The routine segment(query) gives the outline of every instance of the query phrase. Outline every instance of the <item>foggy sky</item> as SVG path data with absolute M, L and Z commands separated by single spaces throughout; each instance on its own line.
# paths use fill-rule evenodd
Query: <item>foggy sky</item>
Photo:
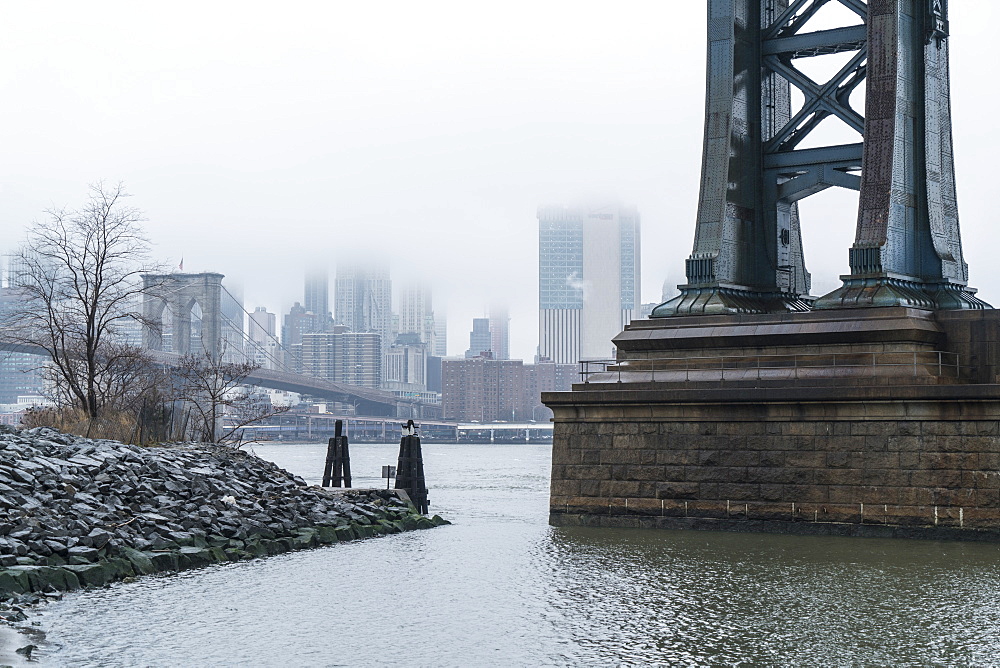
M 537 205 L 606 197 L 637 205 L 642 217 L 642 301 L 659 301 L 663 280 L 680 284 L 693 237 L 702 141 L 705 45 L 704 0 L 496 2 L 264 3 L 6 2 L 0 24 L 0 163 L 1 252 L 11 250 L 46 207 L 82 205 L 90 182 L 123 180 L 148 219 L 147 230 L 159 259 L 190 271 L 219 271 L 243 286 L 248 311 L 260 305 L 280 314 L 301 298 L 304 266 L 334 260 L 343 253 L 373 255 L 392 262 L 394 282 L 417 276 L 433 282 L 437 304 L 447 301 L 450 354 L 466 350 L 471 323 L 496 299 L 511 304 L 511 355 L 530 360 L 537 344 Z M 1000 16 L 995 0 L 957 0 L 951 3 L 953 96 L 960 213 L 971 284 L 985 300 L 1000 306 L 1000 270 L 995 197 L 998 103 L 994 19 Z M 832 290 L 845 272 L 856 221 L 857 194 L 833 189 L 801 202 L 806 259 L 816 295 Z M 832 127 L 823 138 L 854 142 L 858 136 Z

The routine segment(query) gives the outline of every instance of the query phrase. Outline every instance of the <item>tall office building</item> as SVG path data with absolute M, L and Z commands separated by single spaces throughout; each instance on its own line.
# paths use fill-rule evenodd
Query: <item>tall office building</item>
M 465 354 L 465 358 L 468 359 L 479 357 L 485 353 L 489 353 L 488 357 L 493 358 L 492 349 L 492 338 L 490 328 L 490 318 L 475 318 L 473 321 L 473 327 L 470 333 L 470 347 Z
M 240 363 L 247 360 L 244 339 L 246 313 L 243 306 L 243 295 L 242 286 L 236 285 L 224 286 L 220 301 L 220 313 L 222 321 L 221 335 L 223 350 L 223 361 L 230 363 Z
M 284 317 L 281 333 L 281 344 L 285 351 L 283 363 L 286 368 L 298 372 L 302 372 L 302 356 L 301 349 L 303 335 L 317 332 L 316 315 L 306 310 L 299 302 L 295 302 L 288 312 Z
M 309 311 L 297 301 L 284 317 L 281 340 L 285 347 L 301 344 L 303 334 L 318 332 L 315 314 Z
M 370 266 L 346 262 L 337 264 L 335 283 L 335 305 L 334 320 L 337 325 L 345 326 L 352 332 L 375 332 L 380 335 L 384 353 L 392 342 L 392 290 L 388 267 Z
M 276 337 L 277 333 L 277 323 L 276 314 L 268 312 L 265 307 L 256 307 L 255 311 L 249 314 L 248 323 L 249 349 L 249 356 L 254 363 L 263 368 L 270 369 L 278 368 L 282 365 L 281 350 Z
M 262 344 L 276 337 L 276 315 L 267 311 L 266 307 L 256 307 L 254 312 L 249 315 L 249 329 L 248 334 L 251 341 L 255 343 Z
M 640 217 L 636 208 L 615 204 L 592 207 L 543 206 L 538 209 L 539 233 L 539 356 L 560 363 L 574 363 L 582 359 L 608 359 L 614 352 L 611 341 L 638 312 L 640 293 Z
M 403 286 L 399 292 L 399 319 L 398 334 L 417 334 L 421 343 L 426 344 L 430 350 L 433 350 L 436 336 L 434 314 L 430 287 L 422 283 L 412 283 Z
M 447 356 L 447 317 L 443 310 L 438 310 L 433 315 L 433 319 L 434 339 L 431 351 L 434 356 L 443 358 Z
M 491 345 L 490 349 L 493 353 L 494 359 L 503 360 L 510 359 L 509 348 L 509 328 L 510 318 L 507 308 L 495 304 L 491 306 L 489 314 L 489 326 L 491 338 Z
M 317 331 L 328 331 L 333 322 L 329 306 L 329 274 L 326 267 L 311 269 L 305 273 L 304 292 L 304 300 L 303 304 L 306 310 L 316 315 L 317 323 Z

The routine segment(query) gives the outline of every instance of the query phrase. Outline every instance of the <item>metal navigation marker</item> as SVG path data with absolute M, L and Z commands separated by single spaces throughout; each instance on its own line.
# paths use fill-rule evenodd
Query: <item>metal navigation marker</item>
M 381 477 L 386 479 L 387 491 L 390 487 L 390 479 L 395 477 L 397 467 L 389 465 L 383 465 Z

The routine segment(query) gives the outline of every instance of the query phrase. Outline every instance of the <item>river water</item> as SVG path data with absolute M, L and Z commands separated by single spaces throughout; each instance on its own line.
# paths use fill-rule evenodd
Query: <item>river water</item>
M 630 665 L 709 666 L 1000 665 L 1000 546 L 975 544 L 694 532 L 551 528 L 546 524 L 550 453 L 547 445 L 424 445 L 431 510 L 453 521 L 453 525 L 172 575 L 148 577 L 98 590 L 70 594 L 35 615 L 49 639 L 36 655 L 47 665 L 100 666 L 451 666 Z M 308 444 L 254 445 L 254 452 L 317 484 L 326 447 Z M 382 464 L 394 464 L 398 445 L 351 444 L 355 486 L 376 486 Z

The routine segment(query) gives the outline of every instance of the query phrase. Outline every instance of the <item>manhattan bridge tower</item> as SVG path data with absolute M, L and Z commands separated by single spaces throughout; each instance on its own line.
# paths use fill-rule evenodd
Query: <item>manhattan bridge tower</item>
M 990 308 L 967 285 L 968 269 L 962 255 L 955 185 L 951 126 L 948 3 L 944 0 L 708 0 L 708 79 L 701 187 L 693 251 L 686 263 L 686 284 L 679 286 L 682 294 L 655 309 L 652 317 L 705 314 L 762 313 L 879 306 L 906 306 L 930 310 Z M 861 191 L 856 236 L 848 256 L 850 268 L 841 288 L 818 299 L 810 296 L 810 276 L 805 267 L 797 201 L 831 186 Z M 834 116 L 859 134 L 856 143 L 800 149 L 800 145 L 821 122 Z M 814 81 L 795 65 L 802 59 L 837 53 L 851 54 L 842 68 L 827 81 Z M 856 24 L 813 31 L 811 19 L 829 2 L 839 2 L 857 17 Z M 850 96 L 862 82 L 867 86 L 864 115 L 851 106 Z M 801 92 L 805 104 L 792 113 L 791 86 Z

